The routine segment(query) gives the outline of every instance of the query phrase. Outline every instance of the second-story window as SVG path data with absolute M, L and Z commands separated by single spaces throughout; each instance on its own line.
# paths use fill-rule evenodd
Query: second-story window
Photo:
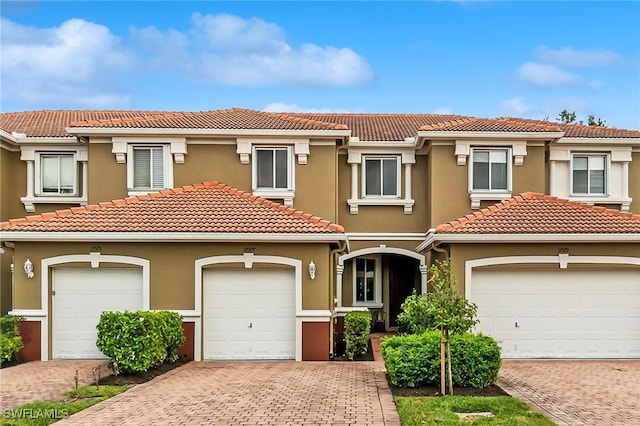
M 292 165 L 290 148 L 286 147 L 270 148 L 265 148 L 261 147 L 255 149 L 254 189 L 263 190 L 285 191 L 292 189 L 292 178 L 291 173 Z
M 38 171 L 39 175 L 37 180 L 36 195 L 47 196 L 53 195 L 64 196 L 71 196 L 77 194 L 77 177 L 76 160 L 74 154 L 60 154 L 50 153 L 44 154 L 40 153 L 38 157 L 39 163 Z
M 386 157 L 368 156 L 364 156 L 363 181 L 363 197 L 391 197 L 396 198 L 400 196 L 400 187 L 399 183 L 400 167 L 399 157 L 395 156 Z
M 509 169 L 508 165 L 509 149 L 472 149 L 472 190 L 499 191 L 506 191 L 509 187 L 508 177 Z
M 572 188 L 573 194 L 601 195 L 606 194 L 606 173 L 607 155 L 574 155 L 572 159 Z
M 171 187 L 173 183 L 172 180 L 171 159 L 167 146 L 160 145 L 158 146 L 129 146 L 129 152 L 130 158 L 128 162 L 128 185 L 130 190 L 137 191 L 142 191 L 157 190 Z

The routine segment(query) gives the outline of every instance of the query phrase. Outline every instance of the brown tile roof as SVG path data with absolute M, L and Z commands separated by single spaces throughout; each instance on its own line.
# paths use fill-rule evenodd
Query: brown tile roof
M 640 215 L 631 213 L 573 202 L 537 193 L 528 192 L 510 199 L 447 223 L 437 226 L 436 234 L 593 234 L 640 233 Z
M 18 231 L 49 232 L 171 232 L 224 233 L 322 233 L 344 233 L 344 227 L 314 216 L 261 198 L 217 182 L 204 182 L 199 184 L 107 202 L 21 218 L 0 223 L 0 228 L 3 232 Z
M 506 117 L 491 119 L 468 117 L 450 114 L 372 114 L 350 113 L 286 113 L 264 112 L 238 108 L 197 112 L 141 111 L 60 110 L 20 112 L 0 114 L 0 130 L 23 133 L 30 137 L 60 137 L 69 136 L 65 129 L 70 126 L 80 129 L 84 127 L 124 128 L 173 128 L 271 130 L 351 130 L 352 134 L 364 141 L 402 141 L 406 138 L 415 136 L 417 131 L 458 131 L 525 132 L 565 132 L 566 137 L 640 138 L 640 131 L 550 122 L 546 121 Z
M 465 118 L 461 116 L 457 115 L 423 114 L 374 114 L 352 113 L 292 113 L 293 116 L 318 120 L 325 122 L 339 123 L 345 125 L 352 130 L 352 135 L 358 137 L 363 141 L 403 141 L 407 138 L 416 136 L 416 133 L 421 126 Z
M 83 121 L 75 121 L 70 123 L 70 127 L 140 128 L 185 128 L 208 129 L 252 129 L 285 130 L 347 130 L 346 126 L 341 124 L 325 122 L 319 120 L 294 116 L 287 113 L 273 113 L 237 108 L 223 110 L 192 112 L 173 112 L 149 114 L 143 117 L 130 117 L 114 118 L 102 120 L 98 119 L 91 119 Z

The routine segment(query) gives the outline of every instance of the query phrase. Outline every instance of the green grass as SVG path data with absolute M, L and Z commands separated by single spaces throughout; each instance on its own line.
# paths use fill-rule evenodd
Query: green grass
M 48 425 L 114 396 L 127 390 L 129 386 L 100 386 L 99 392 L 94 385 L 89 385 L 66 393 L 64 400 L 38 401 L 23 405 L 3 412 L 0 421 L 0 426 L 41 426 Z
M 514 426 L 518 425 L 535 426 L 551 426 L 555 424 L 541 414 L 532 410 L 525 404 L 517 399 L 507 396 L 491 397 L 444 396 L 446 397 L 396 397 L 396 403 L 400 417 L 404 425 L 408 426 L 419 425 L 436 425 L 443 426 L 466 425 L 493 425 Z M 461 420 L 456 416 L 456 412 L 460 413 L 469 412 L 492 412 L 495 417 L 472 420 Z

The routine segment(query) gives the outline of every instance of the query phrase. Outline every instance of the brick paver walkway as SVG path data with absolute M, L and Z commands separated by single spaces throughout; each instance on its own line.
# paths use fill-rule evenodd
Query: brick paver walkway
M 77 368 L 80 385 L 91 383 L 93 379 L 92 369 L 101 365 L 102 376 L 106 375 L 108 371 L 106 366 L 107 362 L 99 360 L 87 360 L 75 361 L 70 360 L 66 361 L 51 361 L 45 362 L 35 361 L 0 369 L 0 410 L 2 411 L 31 402 L 38 400 L 54 399 L 62 396 L 66 392 L 75 388 L 74 378 Z
M 400 422 L 394 402 L 384 376 L 383 363 L 373 362 L 204 362 L 188 364 L 144 384 L 136 386 L 128 391 L 59 422 L 59 426 L 92 424 L 109 425 L 276 425 L 290 424 L 343 425 L 388 425 L 399 426 Z
M 525 401 L 533 408 L 543 412 L 559 425 L 621 425 L 640 426 L 640 360 L 626 361 L 558 361 L 544 360 L 542 361 L 504 361 L 499 376 L 499 385 L 510 394 Z

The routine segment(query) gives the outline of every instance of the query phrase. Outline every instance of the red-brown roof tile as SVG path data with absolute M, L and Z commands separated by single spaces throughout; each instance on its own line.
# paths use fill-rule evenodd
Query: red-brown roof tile
M 450 222 L 437 226 L 436 234 L 597 234 L 640 233 L 640 215 L 606 208 L 587 205 L 537 193 L 528 192 Z
M 0 229 L 4 232 L 18 231 L 39 232 L 108 232 L 237 233 L 317 233 L 324 234 L 345 232 L 343 227 L 315 216 L 266 200 L 217 182 L 203 182 L 203 183 L 104 203 L 12 220 L 0 223 Z

